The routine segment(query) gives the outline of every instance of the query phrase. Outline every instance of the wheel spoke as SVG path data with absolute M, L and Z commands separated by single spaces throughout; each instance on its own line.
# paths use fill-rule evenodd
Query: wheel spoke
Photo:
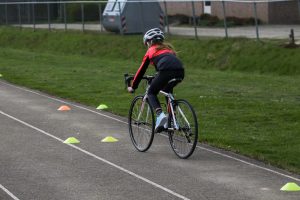
M 176 123 L 179 127 L 177 130 L 171 131 L 169 132 L 170 142 L 175 154 L 181 158 L 186 158 L 190 156 L 193 152 L 197 143 L 198 135 L 198 126 L 196 117 L 195 113 L 193 109 L 187 101 L 183 100 L 177 100 L 175 104 L 174 112 Z M 169 117 L 169 124 L 172 128 L 173 126 L 173 117 Z
M 129 118 L 129 131 L 133 144 L 138 150 L 143 152 L 147 150 L 148 150 L 151 145 L 153 140 L 154 130 L 154 115 L 152 110 L 150 106 L 147 101 L 145 102 L 143 101 L 143 97 L 141 96 L 137 96 L 133 101 L 130 109 Z

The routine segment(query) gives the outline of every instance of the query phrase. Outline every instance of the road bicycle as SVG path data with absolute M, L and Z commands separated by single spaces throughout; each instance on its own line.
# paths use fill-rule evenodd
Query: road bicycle
M 161 90 L 160 92 L 166 99 L 166 110 L 168 118 L 167 122 L 161 130 L 162 132 L 166 132 L 168 135 L 170 144 L 177 157 L 185 159 L 191 156 L 193 153 L 197 144 L 198 138 L 198 124 L 196 115 L 194 110 L 190 103 L 183 99 L 175 99 L 172 93 L 168 93 Z M 141 79 L 146 81 L 146 90 L 144 95 L 135 96 L 131 103 L 128 118 L 129 132 L 132 143 L 137 150 L 141 152 L 146 152 L 152 144 L 155 133 L 154 131 L 155 127 L 155 121 L 154 112 L 148 101 L 148 90 L 151 83 L 155 76 L 145 76 Z M 135 76 L 124 74 L 125 82 L 127 88 Z M 170 86 L 175 85 L 183 80 L 175 78 L 169 81 Z

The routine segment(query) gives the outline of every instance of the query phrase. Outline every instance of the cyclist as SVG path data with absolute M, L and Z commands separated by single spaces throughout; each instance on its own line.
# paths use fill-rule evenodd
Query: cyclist
M 135 89 L 137 89 L 139 84 L 149 65 L 150 64 L 154 65 L 157 72 L 158 72 L 155 77 L 152 81 L 149 88 L 148 93 L 148 99 L 150 104 L 156 113 L 156 119 L 155 132 L 162 132 L 163 128 L 167 121 L 167 116 L 163 112 L 157 95 L 161 89 L 166 92 L 172 92 L 174 84 L 168 84 L 171 79 L 177 78 L 184 79 L 184 68 L 182 62 L 176 57 L 176 53 L 174 49 L 171 44 L 164 43 L 164 33 L 158 28 L 153 28 L 146 32 L 143 38 L 144 45 L 148 47 L 148 49 L 143 59 L 142 63 L 136 73 L 130 87 L 128 87 L 128 92 L 133 93 Z

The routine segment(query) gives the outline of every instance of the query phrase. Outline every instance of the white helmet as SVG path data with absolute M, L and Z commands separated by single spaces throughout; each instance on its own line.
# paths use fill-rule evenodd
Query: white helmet
M 164 39 L 164 33 L 158 28 L 155 28 L 148 30 L 145 34 L 143 38 L 143 41 L 144 45 L 147 45 L 147 42 L 150 41 L 161 41 L 161 43 Z

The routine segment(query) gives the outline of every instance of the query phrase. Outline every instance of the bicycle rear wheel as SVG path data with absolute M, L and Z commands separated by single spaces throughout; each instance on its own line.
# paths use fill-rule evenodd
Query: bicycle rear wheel
M 194 151 L 197 144 L 198 138 L 198 127 L 197 118 L 194 110 L 192 106 L 185 100 L 175 100 L 173 105 L 174 109 L 174 113 L 176 122 L 178 126 L 178 130 L 176 130 L 168 131 L 170 143 L 173 150 L 178 157 L 185 159 L 192 155 Z M 174 125 L 172 116 L 170 113 L 168 120 L 168 127 L 174 128 Z
M 131 104 L 131 106 L 129 112 L 129 131 L 131 139 L 133 144 L 137 150 L 143 152 L 147 151 L 150 147 L 153 141 L 154 133 L 154 128 L 155 124 L 154 119 L 154 114 L 152 109 L 148 102 L 148 100 L 144 101 L 143 100 L 144 96 L 139 96 L 135 97 Z

